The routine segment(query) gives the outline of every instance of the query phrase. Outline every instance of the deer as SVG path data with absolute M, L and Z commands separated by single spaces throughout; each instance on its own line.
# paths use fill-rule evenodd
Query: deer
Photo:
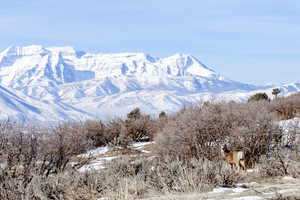
M 244 151 L 241 149 L 228 150 L 227 146 L 225 145 L 221 147 L 221 150 L 224 158 L 231 166 L 232 169 L 234 165 L 239 171 L 242 167 L 243 170 L 246 170 L 246 162 L 248 158 L 248 156 L 246 156 Z

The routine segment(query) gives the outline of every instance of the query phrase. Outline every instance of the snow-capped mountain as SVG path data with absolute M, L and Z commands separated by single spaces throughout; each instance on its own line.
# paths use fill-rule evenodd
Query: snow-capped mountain
M 26 46 L 22 47 L 10 47 L 0 53 L 0 94 L 1 116 L 9 116 L 27 119 L 34 119 L 52 121 L 73 119 L 80 120 L 87 118 L 97 118 L 106 119 L 125 114 L 135 107 L 140 107 L 145 113 L 156 114 L 163 110 L 169 112 L 173 112 L 184 106 L 215 98 L 242 100 L 247 98 L 254 91 L 267 89 L 272 90 L 270 86 L 256 86 L 235 81 L 226 78 L 207 67 L 191 55 L 179 54 L 165 58 L 159 58 L 143 53 L 94 54 L 77 51 L 71 47 L 57 47 Z M 285 86 L 284 92 L 299 91 L 300 84 Z

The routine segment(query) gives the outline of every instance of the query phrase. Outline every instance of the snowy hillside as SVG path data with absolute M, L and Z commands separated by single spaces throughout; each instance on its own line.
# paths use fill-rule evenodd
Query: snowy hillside
M 40 46 L 27 46 L 23 47 L 10 47 L 0 53 L 0 93 L 1 117 L 13 116 L 22 119 L 36 119 L 44 121 L 53 121 L 73 119 L 97 118 L 106 119 L 123 115 L 138 106 L 145 112 L 152 114 L 156 114 L 163 110 L 169 112 L 173 112 L 179 109 L 184 105 L 189 105 L 197 103 L 203 100 L 219 99 L 240 101 L 248 98 L 250 94 L 254 93 L 258 90 L 272 91 L 271 86 L 256 86 L 230 80 L 210 69 L 191 55 L 178 54 L 165 58 L 158 58 L 147 54 L 139 53 L 105 54 L 94 54 L 77 51 L 71 47 L 51 47 L 47 48 Z M 284 93 L 299 91 L 300 83 L 282 86 Z

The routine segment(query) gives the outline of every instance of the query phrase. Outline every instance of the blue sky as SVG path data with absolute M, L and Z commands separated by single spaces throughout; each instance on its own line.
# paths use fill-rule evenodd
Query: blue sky
M 241 0 L 94 0 L 16 0 L 12 2 L 7 0 L 1 2 L 0 11 L 0 50 L 12 45 L 23 45 L 38 44 L 48 46 L 55 46 L 68 45 L 84 51 L 109 53 L 114 52 L 144 52 L 160 57 L 170 56 L 175 53 L 185 53 L 192 54 L 209 67 L 231 79 L 255 84 L 291 82 L 300 81 L 300 0 L 253 0 L 249 1 Z

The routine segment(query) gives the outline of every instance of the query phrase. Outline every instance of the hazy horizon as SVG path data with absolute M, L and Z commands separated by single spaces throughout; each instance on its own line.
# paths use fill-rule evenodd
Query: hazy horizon
M 130 0 L 125 2 L 120 0 L 110 1 L 89 0 L 85 1 L 67 0 L 62 1 L 52 0 L 37 1 L 33 0 L 19 0 L 14 2 L 4 1 L 0 9 L 0 29 L 1 33 L 0 46 L 1 51 L 12 45 L 72 46 L 79 50 L 90 52 L 114 53 L 131 52 L 141 52 L 148 53 L 154 56 L 164 57 L 179 53 L 191 54 L 210 68 L 231 79 L 243 82 L 256 84 L 277 83 L 286 83 L 299 81 L 298 75 L 300 71 L 299 63 L 300 59 L 298 55 L 300 51 L 300 18 L 299 14 L 300 2 L 288 0 L 284 1 L 274 0 L 267 0 L 262 2 L 257 0 L 247 2 L 240 0 L 230 0 L 221 2 L 216 0 L 206 0 L 202 1 L 190 0 L 185 1 L 167 0 L 162 1 Z

